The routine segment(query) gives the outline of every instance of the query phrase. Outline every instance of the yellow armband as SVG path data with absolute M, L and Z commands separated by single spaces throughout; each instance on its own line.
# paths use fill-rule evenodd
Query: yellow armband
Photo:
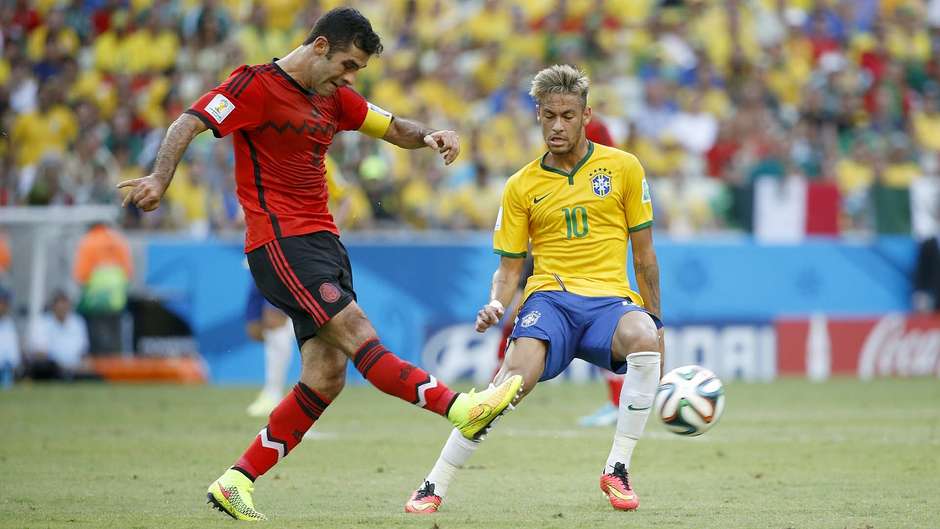
M 385 134 L 392 120 L 392 114 L 371 103 L 367 103 L 367 114 L 362 124 L 358 130 L 364 134 L 376 138 L 382 138 Z

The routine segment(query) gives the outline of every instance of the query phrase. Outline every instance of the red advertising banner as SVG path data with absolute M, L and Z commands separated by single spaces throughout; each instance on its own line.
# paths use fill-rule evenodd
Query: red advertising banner
M 910 316 L 902 314 L 890 314 L 879 318 L 829 318 L 821 314 L 808 319 L 781 319 L 776 322 L 777 346 L 777 370 L 780 375 L 803 375 L 822 381 L 832 375 L 856 375 L 863 379 L 885 376 L 940 376 L 940 316 Z

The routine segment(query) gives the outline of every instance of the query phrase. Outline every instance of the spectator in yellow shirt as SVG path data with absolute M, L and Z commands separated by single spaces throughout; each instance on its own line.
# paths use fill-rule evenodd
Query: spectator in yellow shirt
M 198 161 L 189 167 L 185 164 L 180 164 L 173 181 L 173 185 L 168 188 L 166 195 L 170 202 L 173 217 L 179 227 L 193 235 L 199 237 L 208 235 L 209 229 L 209 213 L 208 206 L 209 190 L 200 177 L 204 170 L 202 164 Z
M 248 23 L 241 26 L 236 35 L 236 39 L 240 45 L 247 64 L 260 64 L 268 62 L 284 50 L 295 46 L 305 37 L 296 30 L 274 27 L 269 22 L 266 7 L 261 3 L 255 3 Z
M 908 139 L 902 135 L 899 135 L 892 139 L 892 144 L 889 150 L 888 163 L 883 174 L 883 182 L 887 187 L 902 188 L 908 188 L 914 180 L 922 175 L 922 171 L 919 165 L 914 160 L 912 151 L 908 143 Z
M 864 139 L 856 139 L 853 145 L 851 155 L 839 160 L 835 167 L 835 171 L 838 185 L 843 196 L 850 197 L 860 192 L 864 193 L 874 181 L 873 154 L 867 143 Z
M 77 136 L 77 123 L 74 113 L 67 107 L 60 103 L 62 90 L 52 81 L 45 84 L 40 88 L 37 109 L 31 112 L 27 112 L 17 117 L 13 124 L 11 141 L 15 151 L 16 165 L 20 168 L 36 165 L 45 154 L 63 154 Z
M 490 175 L 486 165 L 478 159 L 472 162 L 474 173 L 473 181 L 466 183 L 458 188 L 443 204 L 441 215 L 449 227 L 459 229 L 492 229 L 496 218 L 500 203 L 503 182 L 497 182 Z
M 142 21 L 142 27 L 129 35 L 125 42 L 126 51 L 132 59 L 127 66 L 127 70 L 134 73 L 149 72 L 164 72 L 175 64 L 180 45 L 178 37 L 162 20 L 157 10 L 151 10 Z
M 940 93 L 936 90 L 929 90 L 924 96 L 922 100 L 922 108 L 914 113 L 912 118 L 913 130 L 916 140 L 921 147 L 929 151 L 940 152 L 940 108 L 938 108 L 938 98 L 940 98 Z
M 918 17 L 914 10 L 907 6 L 900 6 L 895 10 L 896 22 L 887 26 L 886 36 L 887 46 L 892 56 L 903 62 L 910 63 L 923 63 L 930 59 L 931 53 L 931 44 L 930 35 L 926 27 Z
M 500 43 L 507 42 L 512 33 L 512 18 L 510 14 L 510 8 L 497 0 L 485 0 L 479 10 L 467 20 L 464 30 L 474 43 L 481 44 L 492 42 Z
M 330 204 L 330 210 L 333 214 L 336 225 L 341 229 L 352 229 L 368 227 L 371 223 L 372 213 L 369 202 L 361 188 L 354 183 L 345 179 L 338 165 L 328 154 L 325 160 L 327 185 Z
M 94 41 L 94 65 L 98 70 L 109 73 L 119 73 L 127 70 L 137 62 L 130 45 L 132 34 L 129 29 L 128 13 L 122 10 L 113 13 L 111 28 L 97 37 Z
M 27 42 L 27 57 L 34 62 L 38 62 L 43 59 L 48 41 L 56 44 L 66 55 L 73 56 L 79 50 L 80 40 L 75 30 L 65 25 L 64 11 L 58 8 L 52 10 L 48 13 L 44 24 L 30 32 Z

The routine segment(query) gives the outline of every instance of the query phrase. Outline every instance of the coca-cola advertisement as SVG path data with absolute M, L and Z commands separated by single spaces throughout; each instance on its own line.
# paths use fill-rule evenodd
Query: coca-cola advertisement
M 940 376 L 940 317 L 898 314 L 890 314 L 874 318 L 835 318 L 820 314 L 807 318 L 778 320 L 776 324 L 778 348 L 777 363 L 778 373 L 782 375 L 801 375 L 816 380 L 824 380 L 833 375 L 853 375 L 863 379 L 890 376 Z

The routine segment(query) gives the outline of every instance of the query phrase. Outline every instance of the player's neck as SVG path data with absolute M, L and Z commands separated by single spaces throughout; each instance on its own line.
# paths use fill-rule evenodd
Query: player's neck
M 586 137 L 582 137 L 577 146 L 566 154 L 557 155 L 553 153 L 549 152 L 545 158 L 544 163 L 550 167 L 567 172 L 569 172 L 584 158 L 588 151 L 589 143 Z
M 293 50 L 284 57 L 276 61 L 276 64 L 286 73 L 296 81 L 299 85 L 308 90 L 313 90 L 310 86 L 309 80 L 304 78 L 303 74 L 304 70 L 302 67 L 305 62 L 304 51 L 304 47 L 300 46 Z

